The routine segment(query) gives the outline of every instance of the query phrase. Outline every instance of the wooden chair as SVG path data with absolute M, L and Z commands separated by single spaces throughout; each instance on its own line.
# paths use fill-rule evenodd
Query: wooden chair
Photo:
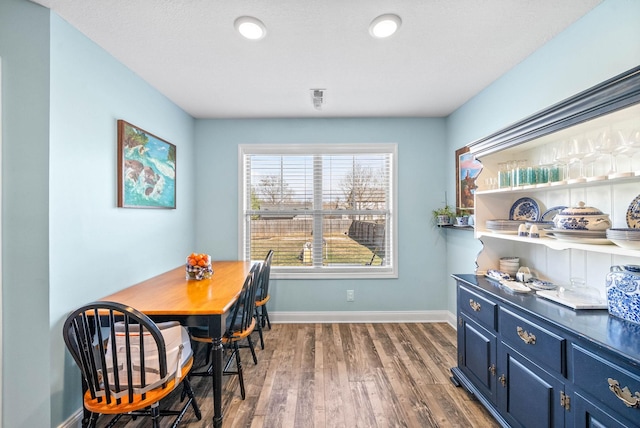
M 240 352 L 240 348 L 245 347 L 250 348 L 255 365 L 257 360 L 251 334 L 254 330 L 256 323 L 254 316 L 257 279 L 260 269 L 260 263 L 255 263 L 246 278 L 239 298 L 232 308 L 226 324 L 226 330 L 222 338 L 222 343 L 226 350 L 230 349 L 232 351 L 225 364 L 222 375 L 238 375 L 242 399 L 245 400 L 245 387 Z M 194 327 L 189 329 L 193 340 L 208 344 L 207 353 L 207 364 L 213 340 L 207 335 L 207 329 L 200 327 Z M 212 376 L 213 368 L 211 364 L 205 372 L 193 372 L 191 376 Z M 241 347 L 240 342 L 246 338 L 248 344 Z M 235 358 L 236 370 L 230 369 Z
M 188 335 L 185 328 L 175 322 L 156 324 L 147 316 L 135 309 L 119 303 L 102 301 L 88 304 L 71 312 L 64 323 L 63 334 L 65 344 L 81 371 L 83 383 L 83 402 L 86 416 L 81 425 L 95 427 L 100 414 L 116 415 L 108 426 L 113 426 L 125 413 L 134 416 L 151 416 L 154 428 L 159 427 L 159 416 L 178 415 L 171 426 L 176 427 L 191 405 L 197 418 L 201 420 L 201 413 L 196 402 L 187 376 L 193 364 L 193 356 Z M 189 397 L 179 410 L 159 410 L 159 402 L 181 384 L 183 385 L 183 394 Z
M 270 299 L 269 289 L 270 275 L 270 269 L 274 251 L 270 249 L 262 265 L 257 286 L 255 315 L 257 322 L 257 330 L 259 334 L 261 348 L 264 349 L 263 327 L 267 324 L 270 330 L 271 326 L 266 305 L 266 304 Z

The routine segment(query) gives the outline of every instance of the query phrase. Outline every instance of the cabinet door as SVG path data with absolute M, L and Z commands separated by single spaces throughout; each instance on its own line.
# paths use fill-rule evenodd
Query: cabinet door
M 497 340 L 495 335 L 469 318 L 463 313 L 459 314 L 458 340 L 459 368 L 480 391 L 484 395 L 493 403 L 495 403 L 496 375 L 496 350 Z
M 573 382 L 575 387 L 587 393 L 604 406 L 613 410 L 621 418 L 633 421 L 633 426 L 640 426 L 640 406 L 639 402 L 640 390 L 640 375 L 637 366 L 618 360 L 615 356 L 602 352 L 598 353 L 596 349 L 590 350 L 574 344 L 571 361 L 573 372 Z M 616 384 L 617 388 L 611 386 L 610 381 Z M 634 404 L 625 404 L 625 400 L 629 402 Z
M 500 412 L 512 427 L 529 427 L 533 428 L 556 427 L 564 426 L 565 409 L 561 404 L 561 400 L 564 395 L 564 383 L 560 380 L 521 355 L 502 341 L 498 348 L 498 378 L 499 382 L 497 393 L 498 407 Z
M 567 421 L 567 426 L 577 428 L 626 428 L 634 426 L 633 423 L 625 421 L 618 415 L 614 414 L 595 400 L 591 401 L 581 394 L 582 393 L 574 392 L 569 394 L 571 398 L 571 419 Z

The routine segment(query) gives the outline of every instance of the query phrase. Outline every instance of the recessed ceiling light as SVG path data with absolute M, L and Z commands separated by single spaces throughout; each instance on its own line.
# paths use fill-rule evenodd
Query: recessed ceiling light
M 259 40 L 265 37 L 266 33 L 266 28 L 264 24 L 259 20 L 253 17 L 247 16 L 243 16 L 235 19 L 234 25 L 237 31 L 244 37 L 251 40 Z
M 400 17 L 394 14 L 384 14 L 374 19 L 370 25 L 369 30 L 370 34 L 375 38 L 384 38 L 388 37 L 392 35 L 397 31 L 401 24 L 401 20 Z

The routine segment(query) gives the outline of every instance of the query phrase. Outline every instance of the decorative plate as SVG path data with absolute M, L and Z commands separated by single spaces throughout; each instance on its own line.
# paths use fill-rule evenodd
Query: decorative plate
M 603 245 L 613 244 L 609 238 L 606 238 L 606 231 L 571 230 L 557 229 L 545 229 L 546 236 L 550 238 L 554 238 L 561 241 L 573 242 L 586 244 Z
M 488 269 L 485 275 L 485 276 L 491 279 L 497 280 L 498 281 L 505 280 L 509 280 L 512 278 L 511 277 L 508 273 L 501 271 L 493 269 Z
M 640 195 L 638 195 L 631 203 L 628 208 L 626 215 L 626 221 L 629 228 L 640 229 Z
M 512 220 L 538 221 L 540 217 L 540 212 L 539 207 L 536 201 L 528 197 L 524 197 L 517 200 L 512 206 L 510 210 L 509 219 Z
M 528 287 L 520 282 L 507 280 L 501 280 L 500 284 L 505 291 L 513 293 L 527 293 L 531 291 L 531 288 Z
M 548 281 L 546 281 L 536 278 L 531 278 L 527 283 L 526 285 L 530 288 L 534 289 L 535 290 L 552 290 L 557 288 L 557 285 L 554 284 Z
M 548 221 L 553 222 L 553 217 L 561 211 L 567 208 L 567 206 L 557 206 L 550 208 L 544 212 L 540 218 L 540 221 Z
M 585 230 L 565 229 L 553 228 L 551 229 L 544 229 L 550 232 L 557 236 L 567 236 L 579 238 L 604 238 L 607 234 L 606 230 Z

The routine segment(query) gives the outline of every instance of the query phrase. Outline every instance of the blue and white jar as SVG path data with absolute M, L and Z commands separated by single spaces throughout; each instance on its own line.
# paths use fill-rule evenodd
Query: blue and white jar
M 610 314 L 623 319 L 640 324 L 640 266 L 636 265 L 624 265 L 622 266 L 611 266 L 610 271 L 607 275 L 606 280 L 606 290 L 608 305 L 608 310 Z

